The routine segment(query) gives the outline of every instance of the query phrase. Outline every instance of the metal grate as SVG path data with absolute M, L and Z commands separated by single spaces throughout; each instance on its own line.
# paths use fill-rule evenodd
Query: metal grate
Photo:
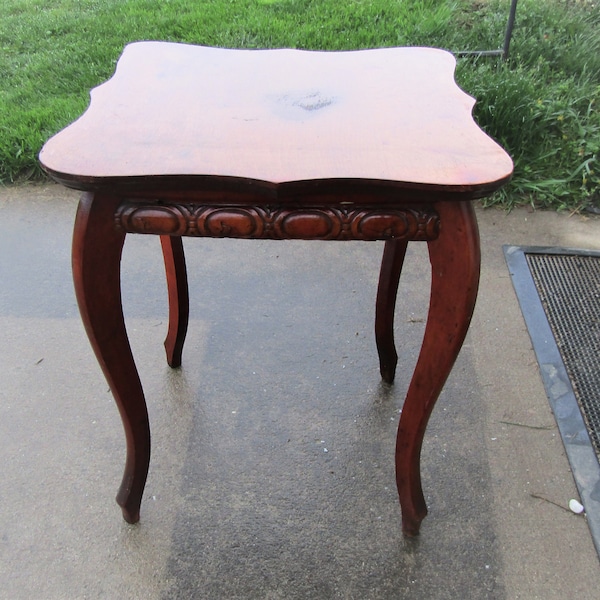
M 526 258 L 559 350 L 571 382 L 597 456 L 600 461 L 600 256 L 595 256 L 568 254 L 543 254 L 527 253 Z

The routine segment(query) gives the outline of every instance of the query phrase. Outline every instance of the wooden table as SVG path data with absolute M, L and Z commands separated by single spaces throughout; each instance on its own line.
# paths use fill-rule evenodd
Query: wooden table
M 462 345 L 472 315 L 478 287 L 480 257 L 478 233 L 471 200 L 490 194 L 509 179 L 513 164 L 505 152 L 476 126 L 470 113 L 475 102 L 454 83 L 455 59 L 447 52 L 426 48 L 393 48 L 346 52 L 314 52 L 291 50 L 228 50 L 158 42 L 139 42 L 126 47 L 112 79 L 92 91 L 90 106 L 81 118 L 47 142 L 39 156 L 44 169 L 61 184 L 84 191 L 76 217 L 73 246 L 73 269 L 77 297 L 86 331 L 120 410 L 127 441 L 126 467 L 117 499 L 127 522 L 137 522 L 150 459 L 150 430 L 143 391 L 131 352 L 121 306 L 120 259 L 126 233 L 159 234 L 165 260 L 169 302 L 169 325 L 165 345 L 169 365 L 179 367 L 188 320 L 188 292 L 181 236 L 200 236 L 267 239 L 385 240 L 376 306 L 375 331 L 382 379 L 392 384 L 397 362 L 393 333 L 395 298 L 408 241 L 426 241 L 432 266 L 431 300 L 423 343 L 403 408 L 397 436 L 396 468 L 404 534 L 416 535 L 427 511 L 420 482 L 420 451 L 429 416 Z

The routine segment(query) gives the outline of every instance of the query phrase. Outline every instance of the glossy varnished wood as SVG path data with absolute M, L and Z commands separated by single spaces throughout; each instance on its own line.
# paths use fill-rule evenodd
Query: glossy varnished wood
M 160 237 L 165 267 L 168 293 L 169 313 L 169 323 L 167 335 L 164 343 L 169 366 L 175 368 L 181 366 L 183 347 L 188 327 L 189 313 L 189 302 L 187 274 L 183 244 L 180 236 L 161 235 Z
M 401 239 L 390 239 L 385 242 L 384 251 L 381 266 L 376 300 L 375 333 L 380 362 L 380 374 L 384 381 L 391 384 L 394 380 L 398 357 L 394 341 L 394 319 L 396 300 L 399 282 L 407 248 L 408 241 Z
M 454 84 L 454 58 L 446 52 L 425 48 L 393 48 L 351 52 L 310 52 L 291 50 L 228 50 L 155 42 L 128 45 L 111 80 L 92 91 L 91 106 L 81 118 L 49 141 L 39 155 L 43 166 L 58 182 L 85 191 L 76 216 L 73 249 L 73 268 L 77 297 L 86 331 L 119 407 L 127 440 L 127 460 L 118 499 L 127 522 L 137 521 L 150 458 L 150 433 L 145 400 L 125 329 L 120 292 L 120 259 L 125 236 L 130 233 L 158 235 L 162 244 L 169 299 L 169 324 L 165 345 L 169 365 L 179 367 L 188 323 L 189 302 L 182 236 L 225 237 L 264 239 L 385 240 L 376 304 L 375 335 L 382 379 L 392 384 L 398 359 L 394 341 L 395 302 L 408 242 L 427 242 L 431 264 L 431 302 L 423 343 L 403 409 L 397 436 L 396 469 L 404 533 L 415 536 L 426 513 L 420 478 L 420 452 L 428 419 L 462 345 L 473 312 L 479 277 L 479 240 L 471 200 L 491 193 L 509 179 L 513 164 L 503 150 L 477 127 L 470 114 L 474 101 Z
M 150 459 L 150 433 L 148 417 L 144 395 L 129 343 L 122 312 L 120 278 L 120 264 L 125 235 L 114 228 L 113 215 L 120 201 L 119 197 L 84 194 L 79 204 L 75 222 L 72 255 L 72 262 L 76 295 L 83 323 L 97 358 L 111 389 L 121 415 L 127 442 L 126 464 L 122 482 L 117 498 L 125 519 L 131 523 L 137 522 Z
M 77 187 L 95 188 L 116 183 L 141 185 L 129 178 L 151 178 L 150 185 L 156 187 L 158 176 L 234 179 L 227 183 L 242 190 L 268 190 L 281 194 L 288 188 L 305 194 L 327 180 L 384 183 L 392 187 L 481 195 L 509 177 L 512 167 L 508 156 L 479 129 L 470 115 L 474 101 L 453 83 L 455 61 L 451 53 L 429 48 L 390 48 L 351 52 L 312 52 L 293 50 L 233 50 L 148 42 L 129 45 L 119 61 L 114 78 L 93 91 L 90 107 L 78 121 L 46 144 L 41 155 L 42 164 L 58 179 Z M 180 179 L 170 185 L 182 186 L 186 181 Z
M 472 317 L 478 290 L 480 270 L 480 252 L 478 228 L 471 202 L 452 203 L 440 203 L 436 206 L 443 224 L 438 239 L 427 243 L 431 265 L 431 283 L 430 304 L 422 346 L 401 414 L 396 445 L 396 474 L 403 519 L 403 532 L 408 535 L 416 535 L 427 510 L 421 486 L 420 467 L 421 446 L 428 421 L 436 401 L 460 351 Z

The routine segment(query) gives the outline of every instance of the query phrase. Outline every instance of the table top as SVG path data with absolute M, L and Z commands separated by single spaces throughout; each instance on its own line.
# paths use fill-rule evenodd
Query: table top
M 479 129 L 472 117 L 473 99 L 462 91 L 454 82 L 455 58 L 448 52 L 430 48 L 389 48 L 341 52 L 321 52 L 286 49 L 268 50 L 232 50 L 163 42 L 139 42 L 126 47 L 112 79 L 91 91 L 91 104 L 82 117 L 47 142 L 39 156 L 43 167 L 59 182 L 78 189 L 97 189 L 107 185 L 166 180 L 183 187 L 220 181 L 242 188 L 249 185 L 272 189 L 325 185 L 342 181 L 381 187 L 461 193 L 470 198 L 486 195 L 509 180 L 513 164 L 506 152 Z

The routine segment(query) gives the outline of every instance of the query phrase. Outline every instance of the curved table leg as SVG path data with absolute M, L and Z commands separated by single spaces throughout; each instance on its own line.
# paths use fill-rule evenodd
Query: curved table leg
M 170 236 L 162 235 L 160 237 L 164 260 L 167 281 L 169 310 L 169 323 L 168 332 L 164 343 L 169 366 L 174 368 L 181 366 L 183 347 L 187 331 L 189 315 L 189 300 L 187 276 L 185 258 L 182 240 L 180 236 Z
M 394 342 L 394 316 L 398 286 L 408 243 L 404 240 L 387 240 L 385 244 L 381 266 L 376 303 L 375 334 L 380 364 L 380 373 L 383 380 L 387 383 L 393 383 L 398 358 Z
M 150 434 L 147 410 L 143 392 L 128 340 L 122 311 L 120 281 L 120 264 L 125 235 L 114 228 L 114 215 L 120 199 L 106 195 L 84 194 L 79 204 L 75 223 L 72 254 L 72 263 L 76 295 L 84 325 L 94 351 L 110 387 L 121 415 L 127 442 L 127 458 L 122 483 L 117 496 L 117 502 L 122 508 L 124 519 L 130 523 L 137 522 L 150 459 Z
M 420 477 L 420 454 L 426 426 L 436 401 L 457 357 L 467 332 L 474 309 L 479 282 L 480 250 L 477 223 L 471 202 L 439 202 L 435 207 L 440 217 L 440 237 L 428 243 L 432 272 L 430 308 L 421 350 L 403 408 L 398 431 L 396 449 L 396 477 L 402 512 L 402 524 L 404 533 L 409 536 L 418 534 L 421 522 L 427 513 Z

